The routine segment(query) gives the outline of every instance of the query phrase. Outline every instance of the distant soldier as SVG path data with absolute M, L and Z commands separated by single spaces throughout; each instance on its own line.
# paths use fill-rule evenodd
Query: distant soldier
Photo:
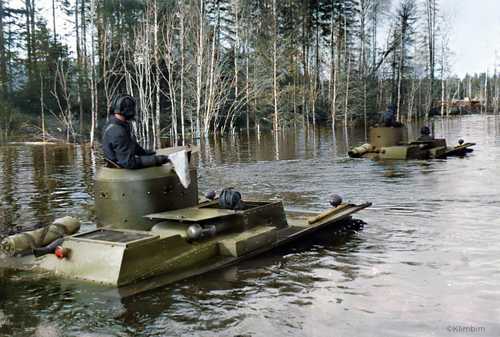
M 392 104 L 388 106 L 387 110 L 383 113 L 382 118 L 382 125 L 385 127 L 400 127 L 401 125 L 396 119 L 396 107 Z
M 420 135 L 417 141 L 424 142 L 429 142 L 434 140 L 435 139 L 431 136 L 431 132 L 428 126 L 423 126 L 420 131 Z
M 130 121 L 134 119 L 136 110 L 136 101 L 131 95 L 118 95 L 113 101 L 109 111 L 110 116 L 109 120 L 105 126 L 102 138 L 102 147 L 106 160 L 115 166 L 127 169 L 137 169 L 155 166 L 159 166 L 168 162 L 168 156 L 158 155 L 153 151 L 143 149 L 137 142 L 135 137 L 132 133 L 131 128 Z

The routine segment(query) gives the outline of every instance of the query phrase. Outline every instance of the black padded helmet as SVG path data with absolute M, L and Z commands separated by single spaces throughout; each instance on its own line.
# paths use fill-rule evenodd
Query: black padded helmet
M 122 95 L 117 95 L 113 100 L 111 110 L 112 113 L 121 114 L 128 120 L 130 120 L 134 118 L 136 111 L 136 100 L 131 96 L 127 94 Z
M 431 131 L 430 133 L 430 130 L 428 126 L 423 126 L 420 131 L 421 134 L 424 135 L 430 135 Z

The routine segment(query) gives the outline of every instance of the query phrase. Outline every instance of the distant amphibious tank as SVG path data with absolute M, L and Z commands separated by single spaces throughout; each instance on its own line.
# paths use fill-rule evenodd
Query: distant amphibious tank
M 341 198 L 335 195 L 330 198 L 331 208 L 322 213 L 286 212 L 281 201 L 243 200 L 239 192 L 232 189 L 223 189 L 220 194 L 210 193 L 202 201 L 198 201 L 197 171 L 190 163 L 191 148 L 160 149 L 159 153 L 169 155 L 171 162 L 162 166 L 135 170 L 102 168 L 96 173 L 95 190 L 96 228 L 87 232 L 72 234 L 79 229 L 79 222 L 71 218 L 60 220 L 50 227 L 50 240 L 46 238 L 47 233 L 39 233 L 29 238 L 30 233 L 20 233 L 14 240 L 12 236 L 2 240 L 6 257 L 0 259 L 11 266 L 52 272 L 63 277 L 89 281 L 120 288 L 120 295 L 126 296 L 233 264 L 299 238 L 325 227 L 341 229 L 348 225 L 351 215 L 371 205 L 367 203 L 356 205 L 343 202 Z
M 464 156 L 468 153 L 474 151 L 470 148 L 476 143 L 464 143 L 464 140 L 459 140 L 458 144 L 454 146 L 447 146 L 445 139 L 436 139 L 429 136 L 420 138 L 411 142 L 407 142 L 405 137 L 406 133 L 406 128 L 402 127 L 372 127 L 369 131 L 369 143 L 351 149 L 348 153 L 349 157 L 354 158 L 368 158 L 378 160 L 395 160 L 418 159 L 426 159 L 445 158 L 449 156 Z

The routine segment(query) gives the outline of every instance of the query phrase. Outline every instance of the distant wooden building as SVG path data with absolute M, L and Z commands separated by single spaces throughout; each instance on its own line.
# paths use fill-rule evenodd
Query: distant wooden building
M 481 100 L 475 98 L 471 99 L 467 97 L 459 100 L 443 101 L 433 101 L 432 113 L 436 115 L 440 114 L 441 106 L 444 105 L 445 110 L 449 110 L 449 114 L 462 114 L 481 113 Z

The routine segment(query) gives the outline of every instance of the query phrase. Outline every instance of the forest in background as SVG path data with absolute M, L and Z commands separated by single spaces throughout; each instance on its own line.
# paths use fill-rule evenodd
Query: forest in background
M 146 147 L 157 147 L 162 136 L 182 141 L 215 133 L 226 133 L 244 129 L 271 129 L 275 131 L 291 127 L 315 128 L 320 125 L 368 126 L 379 119 L 380 114 L 390 103 L 396 106 L 398 120 L 405 122 L 436 114 L 445 116 L 458 111 L 451 101 L 470 99 L 479 101 L 481 111 L 498 113 L 499 84 L 497 72 L 470 75 L 460 78 L 451 73 L 449 37 L 453 22 L 439 7 L 439 0 L 211 0 L 49 0 L 50 11 L 42 13 L 40 3 L 34 0 L 21 0 L 16 7 L 10 1 L 0 0 L 0 139 L 28 124 L 36 137 L 46 139 L 60 135 L 70 142 L 87 141 L 94 143 L 104 122 L 113 96 L 119 93 L 132 93 L 139 101 L 137 121 L 133 128 Z M 72 33 L 60 32 L 61 20 L 66 20 Z

